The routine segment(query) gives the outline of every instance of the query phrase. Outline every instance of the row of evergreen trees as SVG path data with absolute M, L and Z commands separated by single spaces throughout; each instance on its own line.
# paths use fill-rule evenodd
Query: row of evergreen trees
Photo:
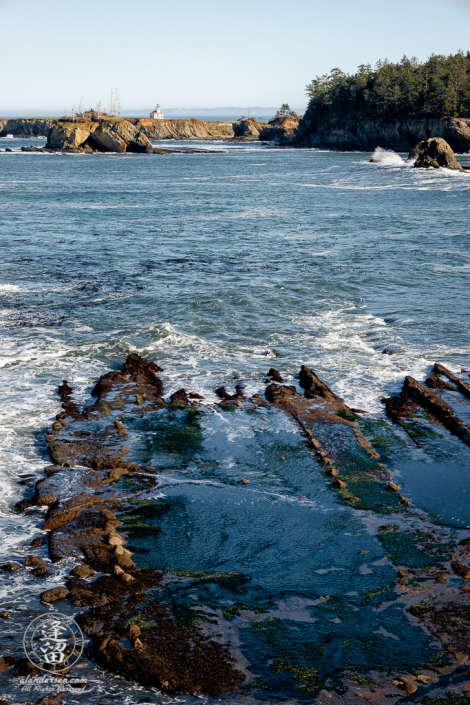
M 400 62 L 378 61 L 374 69 L 369 65 L 360 65 L 354 75 L 345 74 L 339 68 L 335 68 L 328 74 L 316 77 L 307 87 L 307 94 L 310 99 L 307 111 L 308 117 L 315 118 L 330 112 L 352 115 L 359 114 L 382 116 L 407 115 L 470 117 L 470 52 L 459 52 L 454 55 L 446 56 L 432 55 L 425 63 L 420 63 L 415 57 L 411 58 L 404 56 Z

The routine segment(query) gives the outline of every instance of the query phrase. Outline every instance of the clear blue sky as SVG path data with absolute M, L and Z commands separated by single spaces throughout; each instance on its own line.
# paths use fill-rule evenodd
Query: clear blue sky
M 305 86 L 315 75 L 324 73 L 337 66 L 350 73 L 361 63 L 374 63 L 381 58 L 397 61 L 406 53 L 425 60 L 431 53 L 445 54 L 470 48 L 470 0 L 282 0 L 165 0 L 78 0 L 0 0 L 0 111 L 13 110 L 62 111 L 83 99 L 85 106 L 95 105 L 100 98 L 108 106 L 111 87 L 119 88 L 123 110 L 144 108 L 160 102 L 163 108 L 191 108 L 230 106 L 278 106 L 284 101 L 297 108 L 305 107 Z

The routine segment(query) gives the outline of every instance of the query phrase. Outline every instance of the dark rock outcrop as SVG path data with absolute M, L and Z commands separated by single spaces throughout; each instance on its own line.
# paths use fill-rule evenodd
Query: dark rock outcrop
M 53 118 L 16 118 L 14 119 L 4 119 L 0 120 L 0 137 L 4 137 L 10 133 L 16 137 L 46 137 L 53 126 L 59 121 Z
M 235 388 L 237 392 L 233 395 L 231 395 L 226 391 L 224 385 L 216 389 L 215 392 L 224 402 L 228 402 L 240 400 L 245 398 L 243 392 L 241 385 L 237 384 Z
M 189 401 L 187 393 L 185 389 L 184 388 L 179 390 L 178 390 L 172 394 L 170 398 L 172 403 L 176 402 L 185 406 L 189 406 Z
M 430 388 L 439 389 L 445 389 L 453 391 L 459 391 L 466 396 L 470 398 L 470 386 L 462 381 L 454 374 L 444 366 L 436 362 L 430 376 L 426 381 L 426 385 Z M 442 377 L 447 377 L 453 384 L 447 382 Z
M 415 162 L 414 166 L 417 168 L 439 168 L 441 167 L 453 170 L 464 171 L 463 167 L 456 159 L 453 151 L 448 143 L 444 139 L 437 137 L 432 138 L 421 142 L 410 152 L 410 158 L 415 158 Z
M 325 147 L 335 149 L 368 149 L 372 151 L 379 145 L 388 149 L 407 151 L 419 142 L 435 137 L 443 138 L 455 152 L 463 153 L 470 151 L 470 118 L 426 118 L 412 117 L 382 118 L 346 117 L 342 115 L 328 114 L 318 118 L 309 117 L 308 110 L 299 125 L 297 143 L 302 146 Z
M 386 409 L 386 414 L 396 422 L 403 418 L 407 418 L 420 408 L 424 410 L 465 443 L 470 446 L 470 429 L 457 415 L 449 404 L 443 400 L 439 394 L 422 385 L 412 377 L 406 376 L 400 396 L 382 399 Z M 439 366 L 444 370 L 443 366 Z
M 282 383 L 284 381 L 280 373 L 274 368 L 270 368 L 267 374 L 268 377 L 271 377 L 274 382 Z
M 343 403 L 342 399 L 332 392 L 330 388 L 310 369 L 302 364 L 299 374 L 300 384 L 305 390 L 305 397 L 308 399 L 324 399 L 340 409 L 350 412 L 350 409 Z

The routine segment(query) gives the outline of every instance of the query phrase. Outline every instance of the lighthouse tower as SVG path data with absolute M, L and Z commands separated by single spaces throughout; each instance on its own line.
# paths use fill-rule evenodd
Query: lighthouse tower
M 151 112 L 150 114 L 150 118 L 155 119 L 160 119 L 160 120 L 164 119 L 164 117 L 162 113 L 160 108 L 160 104 L 157 104 L 156 110 Z

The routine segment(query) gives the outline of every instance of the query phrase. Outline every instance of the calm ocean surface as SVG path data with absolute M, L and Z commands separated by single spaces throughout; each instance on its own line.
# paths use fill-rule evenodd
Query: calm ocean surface
M 135 351 L 161 364 L 166 396 L 183 386 L 204 395 L 206 403 L 217 403 L 214 388 L 223 384 L 232 389 L 236 374 L 248 393 L 264 393 L 264 375 L 271 365 L 293 383 L 301 363 L 310 366 L 350 405 L 368 412 L 371 419 L 383 416 L 382 396 L 398 393 L 407 374 L 423 380 L 436 360 L 457 372 L 470 368 L 469 282 L 470 174 L 416 170 L 395 155 L 370 164 L 371 154 L 269 149 L 260 145 L 208 144 L 214 154 L 174 155 L 54 155 L 0 152 L 0 382 L 2 390 L 0 468 L 0 558 L 24 559 L 24 547 L 38 532 L 38 517 L 18 518 L 11 508 L 25 494 L 17 476 L 27 473 L 41 474 L 47 459 L 44 435 L 60 408 L 56 388 L 64 378 L 72 384 L 80 401 L 85 401 L 97 377 Z M 28 579 L 0 576 L 0 599 L 26 616 L 32 616 Z M 105 681 L 96 670 L 96 693 L 103 698 L 122 682 L 112 676 Z M 461 527 L 470 523 L 465 502 L 458 515 L 446 517 Z M 143 690 L 125 686 L 127 703 L 138 702 Z M 0 147 L 18 148 L 32 140 L 3 140 Z M 244 438 L 244 427 L 233 420 L 232 438 Z M 431 491 L 426 509 L 437 511 Z M 184 702 L 167 696 L 150 702 Z M 410 492 L 417 477 L 410 474 Z

